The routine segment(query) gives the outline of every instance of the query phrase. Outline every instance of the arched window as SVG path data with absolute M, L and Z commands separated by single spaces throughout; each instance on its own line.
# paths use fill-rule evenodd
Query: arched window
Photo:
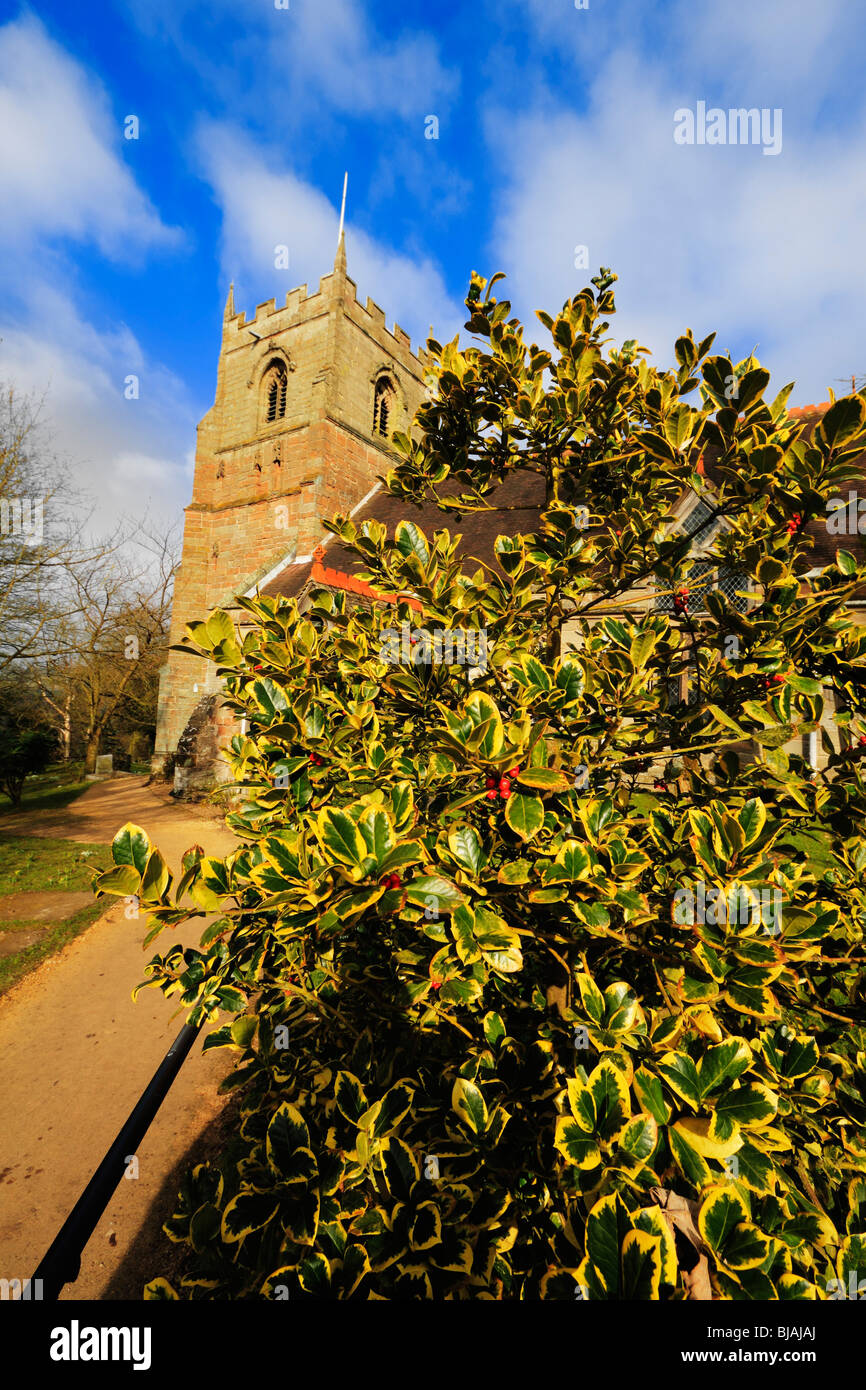
M 275 361 L 269 367 L 264 375 L 262 389 L 265 422 L 269 424 L 284 417 L 286 412 L 287 388 L 287 370 L 285 364 L 280 361 Z
M 376 383 L 374 397 L 373 432 L 387 438 L 391 430 L 396 402 L 396 393 L 393 383 L 389 377 L 383 376 L 378 379 Z

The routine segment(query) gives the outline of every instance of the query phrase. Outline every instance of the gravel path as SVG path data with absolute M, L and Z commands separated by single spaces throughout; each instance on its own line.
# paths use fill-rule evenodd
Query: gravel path
M 152 954 L 178 934 L 168 930 L 144 951 L 145 917 L 127 921 L 122 900 L 79 937 L 26 978 L 0 1002 L 0 1279 L 30 1276 L 145 1087 L 184 1020 L 157 990 L 145 990 L 134 1004 L 130 996 Z M 79 1280 L 65 1289 L 60 1298 L 140 1297 L 142 1284 L 162 1270 L 146 1267 L 153 1234 L 164 1216 L 177 1166 L 225 1106 L 216 1087 L 230 1065 L 230 1054 L 220 1051 L 202 1056 L 198 1040 L 138 1151 L 138 1179 L 123 1179 L 85 1251 Z M 183 851 L 198 842 L 211 854 L 226 854 L 238 842 L 222 824 L 189 807 L 168 803 L 145 785 L 145 778 L 127 776 L 96 784 L 63 810 L 3 817 L 3 831 L 54 836 L 88 842 L 109 842 L 126 820 L 142 825 L 177 875 Z M 200 918 L 179 929 L 183 944 L 196 944 L 204 925 Z

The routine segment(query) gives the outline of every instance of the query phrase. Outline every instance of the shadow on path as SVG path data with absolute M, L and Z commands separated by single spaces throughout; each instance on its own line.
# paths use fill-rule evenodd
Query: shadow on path
M 101 1300 L 142 1300 L 144 1284 L 157 1277 L 165 1277 L 179 1293 L 184 1264 L 191 1252 L 189 1246 L 171 1242 L 161 1228 L 163 1224 L 171 1215 L 186 1171 L 219 1155 L 237 1122 L 238 1098 L 235 1094 L 226 1099 L 225 1109 L 210 1122 L 186 1152 L 167 1173 L 158 1191 L 143 1214 L 139 1231 L 129 1244 L 122 1260 L 102 1290 Z M 73 1284 L 66 1291 L 66 1297 L 75 1297 Z

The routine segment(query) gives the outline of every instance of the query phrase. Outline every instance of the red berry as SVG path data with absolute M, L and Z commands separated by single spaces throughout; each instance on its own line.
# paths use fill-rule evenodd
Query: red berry
M 503 799 L 507 799 L 511 792 L 511 783 L 509 778 L 503 777 L 499 783 L 499 792 Z
M 689 590 L 682 588 L 675 592 L 673 599 L 673 607 L 675 612 L 680 613 L 687 612 L 688 606 Z
M 521 770 L 519 766 L 510 770 L 507 775 L 513 778 L 519 776 Z
M 497 785 L 497 780 L 495 776 L 491 774 L 488 774 L 485 780 L 487 789 L 495 788 Z
M 493 800 L 497 798 L 497 793 L 496 788 L 486 791 L 486 799 Z
M 654 780 L 654 788 L 657 789 L 666 790 L 666 783 L 658 779 Z
M 431 983 L 433 990 L 438 991 L 442 985 L 442 981 L 437 979 L 431 979 Z
M 784 676 L 781 674 L 776 674 L 771 677 L 772 683 L 784 683 Z
M 866 735 L 860 735 L 858 742 L 859 746 L 863 746 L 866 745 Z

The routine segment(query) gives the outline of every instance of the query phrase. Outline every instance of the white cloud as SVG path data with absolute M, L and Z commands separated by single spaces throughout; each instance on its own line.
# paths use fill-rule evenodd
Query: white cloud
M 35 238 L 53 241 L 61 237 L 94 242 L 104 254 L 121 259 L 142 245 L 171 245 L 180 235 L 165 226 L 145 193 L 141 190 L 122 160 L 122 127 L 114 117 L 102 85 L 55 42 L 36 18 L 27 15 L 0 28 L 0 189 L 3 211 L 0 221 L 0 243 L 25 246 Z
M 203 169 L 222 212 L 221 263 L 224 280 L 236 282 L 235 305 L 251 313 L 255 298 L 284 300 L 286 291 L 303 282 L 315 287 L 320 276 L 330 272 L 337 241 L 338 213 L 326 197 L 237 130 L 219 123 L 208 123 L 199 129 L 197 146 Z M 448 294 L 439 268 L 428 258 L 413 259 L 386 246 L 347 221 L 346 230 L 348 269 L 362 300 L 369 294 L 385 311 L 389 324 L 396 319 L 411 336 L 416 347 L 426 338 L 431 322 L 444 337 L 454 336 L 466 313 Z M 289 269 L 275 268 L 275 247 L 288 246 Z
M 599 66 L 583 113 L 565 110 L 549 92 L 545 103 L 516 120 L 503 110 L 488 111 L 487 132 L 504 176 L 493 238 L 495 266 L 509 272 L 511 293 L 524 320 L 538 307 L 554 312 L 604 264 L 618 272 L 618 313 L 611 330 L 618 339 L 637 337 L 664 364 L 671 360 L 674 336 L 690 325 L 698 336 L 717 329 L 716 350 L 746 351 L 754 345 L 779 386 L 795 378 L 797 402 L 825 399 L 828 386 L 844 390 L 837 379 L 864 371 L 862 324 L 866 315 L 866 290 L 861 271 L 866 213 L 866 122 L 856 110 L 850 111 L 846 129 L 830 134 L 804 128 L 797 108 L 785 111 L 783 150 L 776 158 L 764 157 L 759 147 L 682 147 L 673 143 L 673 111 L 708 95 L 705 69 L 692 80 L 676 77 L 631 49 L 621 47 Z M 574 247 L 587 245 L 591 270 L 574 268 Z
M 568 0 L 552 5 L 549 0 L 496 0 L 496 12 L 527 14 L 532 42 L 543 51 L 567 54 L 590 80 L 615 52 L 630 49 L 644 53 L 648 63 L 660 62 L 672 78 L 682 75 L 748 96 L 747 104 L 771 104 L 782 93 L 798 97 L 798 103 L 812 103 L 838 88 L 841 66 L 857 51 L 857 37 L 852 29 L 850 0 L 752 0 L 735 11 L 716 0 L 666 0 L 664 5 L 648 5 L 645 0 L 619 0 L 614 6 L 605 0 L 591 0 L 588 9 L 577 11 Z
M 94 324 L 82 315 L 68 287 L 78 276 L 68 262 L 69 242 L 95 246 L 104 256 L 121 261 L 146 247 L 159 249 L 176 245 L 180 235 L 166 226 L 123 162 L 122 125 L 115 119 L 102 85 L 56 42 L 35 17 L 29 14 L 0 28 L 0 228 L 2 303 L 0 326 L 0 381 L 43 402 L 42 418 L 52 450 L 69 464 L 74 485 L 93 501 L 89 530 L 109 532 L 122 516 L 150 516 L 160 524 L 172 524 L 189 496 L 182 446 L 194 435 L 195 418 L 184 387 L 172 374 L 145 356 L 134 334 L 123 323 Z M 139 400 L 125 400 L 123 379 L 133 372 L 140 380 Z
M 390 36 L 399 23 L 392 14 L 379 28 L 361 0 L 291 0 L 290 7 L 277 10 L 271 0 L 210 0 L 205 21 L 212 31 L 212 44 L 202 44 L 202 0 L 130 0 L 131 15 L 144 31 L 166 33 L 181 54 L 236 111 L 242 107 L 260 117 L 264 106 L 283 128 L 298 117 L 309 122 L 319 98 L 332 110 L 384 119 L 394 113 L 406 117 L 441 112 L 456 88 L 457 75 L 442 64 L 436 39 L 429 33 L 409 31 Z M 230 53 L 230 63 L 213 54 Z
M 271 27 L 271 56 L 275 66 L 289 77 L 298 74 L 303 82 L 318 86 L 334 108 L 355 114 L 382 115 L 389 111 L 405 117 L 417 115 L 421 106 L 449 98 L 456 81 L 440 64 L 435 40 L 428 34 L 407 34 L 396 39 L 382 38 L 357 0 L 296 0 L 292 23 L 274 23 Z
M 773 105 L 781 99 L 794 98 L 801 114 L 807 109 L 814 110 L 826 94 L 838 88 L 847 48 L 850 52 L 851 5 L 844 0 L 755 0 L 737 8 L 736 17 L 716 0 L 678 0 L 669 20 L 670 32 L 676 36 L 682 66 L 696 74 L 707 73 L 727 91 L 750 97 L 744 104 Z
M 42 418 L 55 453 L 68 460 L 75 485 L 92 497 L 93 511 L 88 530 L 106 533 L 123 517 L 142 518 L 147 514 L 157 525 L 174 525 L 190 494 L 187 461 L 188 441 L 194 437 L 195 413 L 183 384 L 162 366 L 147 359 L 135 337 L 125 325 L 99 331 L 81 317 L 70 298 L 44 285 L 31 286 L 22 315 L 0 324 L 0 382 L 13 383 L 17 391 L 43 401 Z M 131 373 L 140 379 L 139 399 L 126 400 L 123 380 Z

